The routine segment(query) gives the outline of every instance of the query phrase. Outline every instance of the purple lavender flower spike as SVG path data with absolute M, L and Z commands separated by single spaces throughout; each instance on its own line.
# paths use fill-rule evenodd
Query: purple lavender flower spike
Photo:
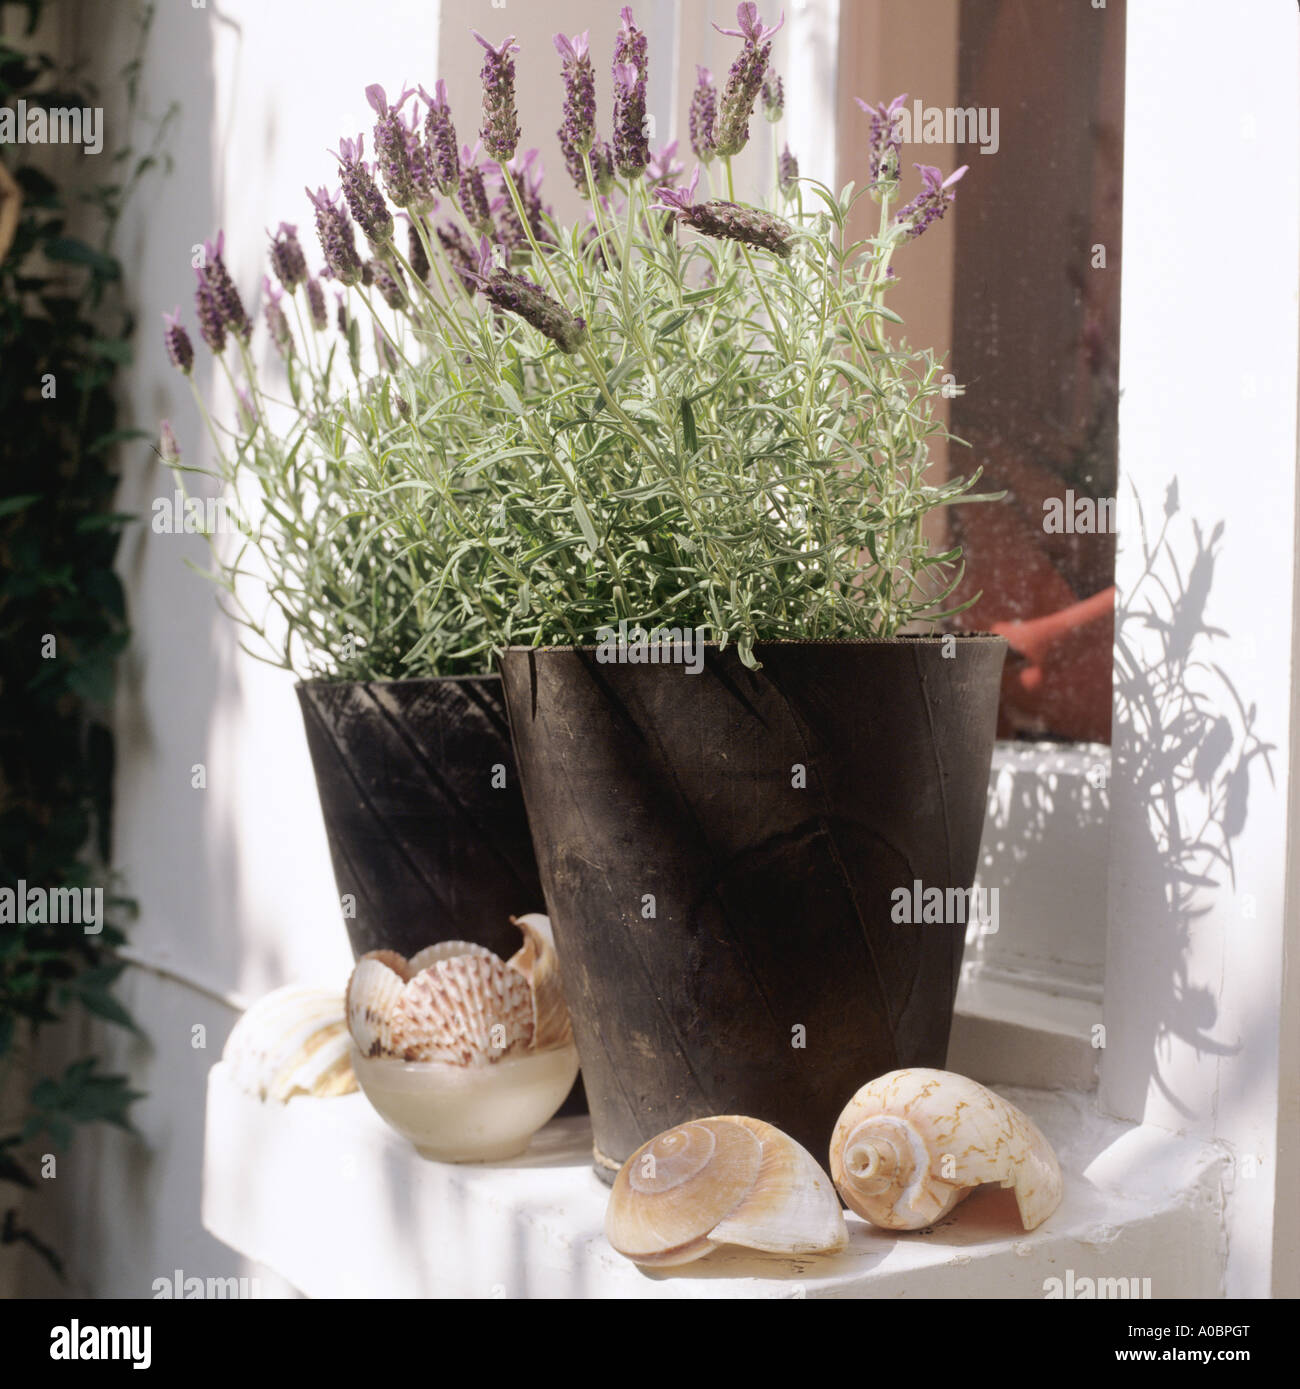
M 323 187 L 314 194 L 308 188 L 307 193 L 315 209 L 316 227 L 329 275 L 343 285 L 354 285 L 361 279 L 362 265 L 356 250 L 352 223 Z
M 749 0 L 738 7 L 738 29 L 725 29 L 715 25 L 719 33 L 744 39 L 744 47 L 732 66 L 721 98 L 715 130 L 715 146 L 717 154 L 728 157 L 738 154 L 749 141 L 749 121 L 762 88 L 771 53 L 771 38 L 783 25 L 784 13 L 773 28 L 765 27 L 759 18 L 756 4 Z
M 310 318 L 314 329 L 318 332 L 325 331 L 328 326 L 328 312 L 324 292 L 318 280 L 309 277 L 306 283 L 306 292 Z
M 172 365 L 183 374 L 188 375 L 192 372 L 194 360 L 194 350 L 188 334 L 179 319 L 179 307 L 171 314 L 163 313 L 164 329 L 164 342 L 168 357 Z
M 449 196 L 458 189 L 460 177 L 459 145 L 449 106 L 445 81 L 440 79 L 435 85 L 435 93 L 432 98 L 421 87 L 421 94 L 428 108 L 424 125 L 426 147 L 436 185 L 443 194 Z
M 291 294 L 308 279 L 306 260 L 298 236 L 298 228 L 294 225 L 281 222 L 277 231 L 272 237 L 270 256 L 272 267 L 281 285 Z
M 436 234 L 440 244 L 448 256 L 466 292 L 472 297 L 477 289 L 477 280 L 473 272 L 475 264 L 473 246 L 460 228 L 449 222 L 437 227 Z
M 589 35 L 585 32 L 571 39 L 561 34 L 554 35 L 555 46 L 562 59 L 562 70 L 565 87 L 565 98 L 560 136 L 562 144 L 566 142 L 580 154 L 590 151 L 595 138 L 596 97 L 594 71 L 589 52 Z
M 514 156 L 520 135 L 515 104 L 515 65 L 511 54 L 520 51 L 515 44 L 513 35 L 496 47 L 474 30 L 474 36 L 486 51 L 481 77 L 484 89 L 482 142 L 489 155 L 501 162 L 506 162 Z
M 372 274 L 372 282 L 387 305 L 394 310 L 404 309 L 407 304 L 405 281 L 399 266 L 395 265 L 389 266 L 378 260 L 373 260 L 369 263 Z
M 968 171 L 968 165 L 961 166 L 945 179 L 940 168 L 917 164 L 924 185 L 922 193 L 898 212 L 896 222 L 908 226 L 908 238 L 913 239 L 919 236 L 934 222 L 940 219 L 955 200 L 955 194 L 949 191 Z
M 859 98 L 854 98 L 860 108 L 871 117 L 870 150 L 870 184 L 897 181 L 902 140 L 898 116 L 908 95 L 904 92 L 887 104 L 881 103 L 873 106 Z
M 219 305 L 209 283 L 202 270 L 196 269 L 197 284 L 195 293 L 196 311 L 199 327 L 200 336 L 214 354 L 219 355 L 223 352 L 226 344 L 226 325 Z
M 565 353 L 576 353 L 587 339 L 586 321 L 572 314 L 537 284 L 512 271 L 495 265 L 492 247 L 485 236 L 480 241 L 476 256 L 465 272 L 496 308 L 519 316 L 551 340 Z
M 782 192 L 789 194 L 794 192 L 799 176 L 799 167 L 797 159 L 791 152 L 787 143 L 778 159 L 778 185 Z
M 393 218 L 364 158 L 364 137 L 358 136 L 356 140 L 342 139 L 336 156 L 340 164 L 340 178 L 343 195 L 352 216 L 372 247 L 378 249 L 391 239 L 393 228 Z
M 763 82 L 761 94 L 765 117 L 771 123 L 779 122 L 784 113 L 785 97 L 783 81 L 769 66 Z
M 626 177 L 637 177 L 643 172 L 650 159 L 646 113 L 648 69 L 648 41 L 645 34 L 634 25 L 630 6 L 621 9 L 622 27 L 616 38 L 612 72 L 614 87 L 613 110 L 613 158 L 618 173 Z
M 265 317 L 273 343 L 282 357 L 287 358 L 291 356 L 293 351 L 293 339 L 290 327 L 282 306 L 283 291 L 272 283 L 269 277 L 264 276 L 263 286 L 267 299 L 265 310 Z
M 399 207 L 408 208 L 418 200 L 418 191 L 410 160 L 406 129 L 400 117 L 400 109 L 414 93 L 414 88 L 406 89 L 390 107 L 382 85 L 372 84 L 366 88 L 367 100 L 378 117 L 374 129 L 376 162 L 389 198 Z
M 421 138 L 419 112 L 414 102 L 410 112 L 402 117 L 403 131 L 409 163 L 415 188 L 415 196 L 409 210 L 425 215 L 435 210 L 437 204 L 436 181 L 431 152 Z
M 735 241 L 766 250 L 782 259 L 790 256 L 793 228 L 768 212 L 726 201 L 712 200 L 701 204 L 694 201 L 699 179 L 699 169 L 697 165 L 690 184 L 684 188 L 657 190 L 657 200 L 653 207 L 674 213 L 678 221 L 709 237 Z
M 715 154 L 715 126 L 717 110 L 717 94 L 712 72 L 703 66 L 697 66 L 697 85 L 692 98 L 689 119 L 690 142 L 697 159 L 706 164 L 712 160 Z
M 165 419 L 160 422 L 159 441 L 159 451 L 165 463 L 174 465 L 181 461 L 181 452 L 172 426 L 169 420 Z
M 207 240 L 203 243 L 205 262 L 200 274 L 207 284 L 213 302 L 226 328 L 231 333 L 245 342 L 251 337 L 252 326 L 237 289 L 224 263 L 224 232 L 219 232 L 215 243 Z
M 431 266 L 414 217 L 408 217 L 408 243 L 407 258 L 418 281 L 428 285 Z M 421 216 L 420 221 L 427 235 L 429 231 L 429 223 Z
M 463 147 L 459 193 L 461 209 L 472 228 L 484 235 L 493 229 L 491 208 L 485 185 L 483 171 L 469 147 Z

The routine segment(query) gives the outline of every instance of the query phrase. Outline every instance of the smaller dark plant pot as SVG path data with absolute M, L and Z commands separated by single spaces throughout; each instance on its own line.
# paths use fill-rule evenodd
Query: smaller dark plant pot
M 370 950 L 393 949 L 407 956 L 441 939 L 474 941 L 509 959 L 521 942 L 510 916 L 545 909 L 498 676 L 367 682 L 304 681 L 297 686 L 338 890 L 354 957 Z

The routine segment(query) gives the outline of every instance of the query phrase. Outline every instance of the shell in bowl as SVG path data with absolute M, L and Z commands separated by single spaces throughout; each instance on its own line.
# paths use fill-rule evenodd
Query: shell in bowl
M 576 1078 L 579 1063 L 559 985 L 559 972 L 549 922 L 543 915 L 512 918 L 524 937 L 521 949 L 507 962 L 483 947 L 464 941 L 439 942 L 407 960 L 391 951 L 373 952 L 357 962 L 347 988 L 347 1014 L 358 1081 L 375 1109 L 425 1155 L 447 1161 L 480 1161 L 516 1155 L 560 1106 Z
M 271 992 L 253 1004 L 238 1020 L 227 1039 L 222 1056 L 239 1088 L 258 1098 L 283 1103 L 298 1095 L 330 1097 L 353 1092 L 357 1087 L 350 1060 L 343 1001 L 337 991 L 307 986 L 288 986 Z
M 830 1179 L 802 1146 L 771 1124 L 743 1116 L 717 1116 L 689 1122 L 666 1131 L 639 1148 L 623 1165 L 613 1185 L 605 1218 L 606 1237 L 615 1250 L 642 1266 L 661 1267 L 689 1263 L 727 1245 L 790 1255 L 838 1252 L 847 1242 L 847 1230 Z
M 1033 1121 L 1020 1110 L 973 1080 L 952 1072 L 921 1068 L 893 1071 L 862 1086 L 841 1113 L 833 1134 L 830 1152 L 831 1175 L 845 1203 L 866 1220 L 885 1229 L 919 1230 L 943 1218 L 978 1185 L 992 1183 L 1013 1188 L 1024 1228 L 1030 1231 L 1047 1219 L 1061 1202 L 1063 1180 L 1055 1153 Z

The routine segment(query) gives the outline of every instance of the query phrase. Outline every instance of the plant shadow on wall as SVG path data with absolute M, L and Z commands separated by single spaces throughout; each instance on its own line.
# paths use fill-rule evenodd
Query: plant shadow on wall
M 1241 1042 L 1213 1036 L 1218 1017 L 1213 985 L 1196 982 L 1187 962 L 1197 919 L 1209 911 L 1216 892 L 1237 890 L 1233 845 L 1245 826 L 1253 765 L 1258 761 L 1272 782 L 1271 745 L 1259 737 L 1255 703 L 1247 705 L 1225 670 L 1211 658 L 1212 640 L 1229 635 L 1205 619 L 1224 523 L 1219 521 L 1207 536 L 1197 522 L 1180 519 L 1176 478 L 1167 487 L 1159 531 L 1150 539 L 1145 514 L 1137 507 L 1143 566 L 1139 578 L 1121 597 L 1116 610 L 1114 776 L 1146 809 L 1145 834 L 1130 860 L 1133 881 L 1160 889 L 1144 895 L 1143 933 L 1161 947 L 1159 974 L 1165 994 L 1143 1011 L 1149 1023 L 1150 1081 L 1178 1112 L 1192 1116 L 1161 1072 L 1173 1042 L 1180 1041 L 1199 1052 L 1225 1057 L 1241 1051 Z
M 57 181 L 66 160 L 86 158 L 36 141 L 5 151 L 0 254 L 0 477 L 0 691 L 0 766 L 0 1181 L 6 1187 L 0 1245 L 28 1245 L 62 1275 L 61 1259 L 12 1198 L 51 1178 L 78 1125 L 101 1121 L 130 1130 L 129 1107 L 138 1096 L 124 1075 L 102 1073 L 95 1055 L 80 1055 L 55 1076 L 40 1075 L 42 1029 L 92 1016 L 129 1029 L 135 1024 L 111 990 L 125 965 L 113 957 L 134 904 L 117 891 L 110 867 L 114 747 L 108 721 L 115 664 L 129 637 L 122 586 L 112 568 L 121 532 L 132 517 L 114 511 L 116 447 L 137 432 L 120 429 L 114 392 L 120 370 L 130 362 L 131 316 L 120 295 L 121 268 L 112 251 L 113 228 L 138 182 L 159 162 L 156 151 L 113 155 L 108 179 L 89 187 Z M 41 0 L 16 5 L 0 1 L 0 105 L 34 112 L 98 110 L 96 95 L 60 69 L 34 36 L 45 9 Z M 123 74 L 133 101 L 149 14 L 146 8 L 135 59 Z M 83 202 L 99 235 L 94 244 L 71 233 Z

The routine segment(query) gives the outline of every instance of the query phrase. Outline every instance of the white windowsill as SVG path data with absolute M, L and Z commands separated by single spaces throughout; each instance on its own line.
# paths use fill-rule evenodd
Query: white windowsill
M 427 1162 L 381 1122 L 361 1094 L 330 1100 L 295 1099 L 286 1106 L 260 1103 L 236 1089 L 221 1062 L 209 1075 L 203 1181 L 203 1225 L 213 1235 L 314 1297 L 988 1297 L 1042 1298 L 1049 1278 L 1150 1278 L 1153 1297 L 1219 1295 L 1224 1252 L 1220 1205 L 1221 1149 L 1159 1130 L 1116 1123 L 1097 1114 L 1090 1097 L 1066 1092 L 1005 1091 L 1038 1121 L 1060 1155 L 1066 1183 L 1063 1204 L 1037 1231 L 1022 1231 L 1010 1192 L 981 1189 L 931 1233 L 893 1236 L 849 1216 L 849 1250 L 829 1259 L 790 1259 L 723 1251 L 674 1275 L 644 1273 L 611 1251 L 600 1233 L 608 1191 L 590 1171 L 590 1131 L 586 1119 L 556 1120 L 537 1137 L 524 1157 L 503 1163 L 457 1166 Z

